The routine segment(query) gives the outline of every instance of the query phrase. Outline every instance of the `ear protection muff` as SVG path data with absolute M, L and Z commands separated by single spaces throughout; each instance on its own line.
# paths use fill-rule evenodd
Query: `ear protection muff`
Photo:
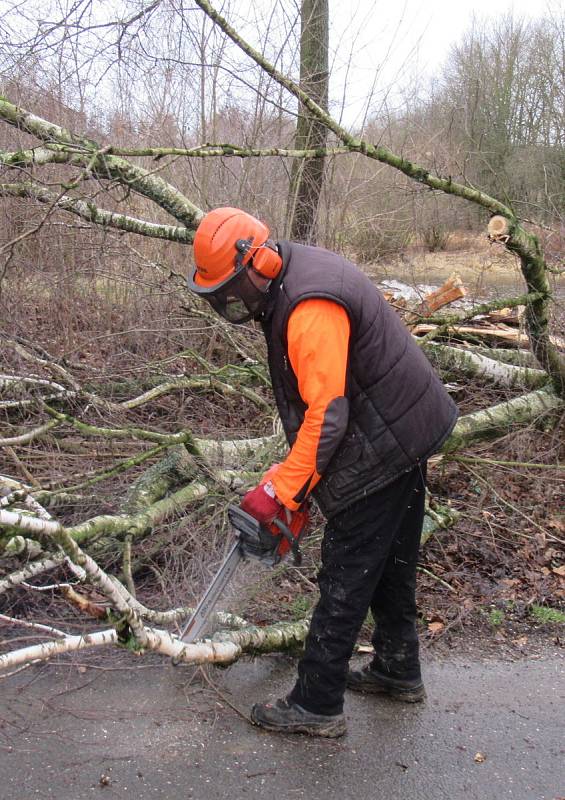
M 253 269 L 267 279 L 273 279 L 278 273 L 282 265 L 282 260 L 274 244 L 269 240 L 262 244 L 256 247 L 252 246 L 252 237 L 245 239 L 238 239 L 235 244 L 237 253 L 236 260 L 236 270 L 250 262 Z
M 252 268 L 262 276 L 270 280 L 274 279 L 280 271 L 282 264 L 282 260 L 274 244 L 269 240 L 256 248 L 250 248 L 252 252 Z

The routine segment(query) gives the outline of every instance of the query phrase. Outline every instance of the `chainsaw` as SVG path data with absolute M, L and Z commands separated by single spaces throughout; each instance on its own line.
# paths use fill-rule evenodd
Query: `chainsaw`
M 184 643 L 191 643 L 197 640 L 205 629 L 211 614 L 221 594 L 233 576 L 240 561 L 252 559 L 273 567 L 292 552 L 294 564 L 299 565 L 302 558 L 299 546 L 309 520 L 308 512 L 305 507 L 293 512 L 283 507 L 278 515 L 270 525 L 264 525 L 237 506 L 231 504 L 228 508 L 228 517 L 235 536 L 235 540 L 221 566 L 210 584 L 192 615 L 181 631 L 180 638 Z

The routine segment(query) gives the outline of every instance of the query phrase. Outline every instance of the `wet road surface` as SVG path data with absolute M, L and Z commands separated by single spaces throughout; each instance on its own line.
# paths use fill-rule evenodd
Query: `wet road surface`
M 433 662 L 426 664 L 425 677 L 429 698 L 424 706 L 410 706 L 348 692 L 346 707 L 348 734 L 339 741 L 271 734 L 252 727 L 230 704 L 247 714 L 253 701 L 281 696 L 293 684 L 294 662 L 283 655 L 244 660 L 227 670 L 208 669 L 208 681 L 193 669 L 125 657 L 119 662 L 97 660 L 98 668 L 68 663 L 34 668 L 0 682 L 0 800 L 120 798 L 181 800 L 261 797 L 288 800 L 295 798 L 349 800 L 440 800 L 479 799 L 552 800 L 565 798 L 565 659 L 557 649 L 540 658 L 509 662 Z

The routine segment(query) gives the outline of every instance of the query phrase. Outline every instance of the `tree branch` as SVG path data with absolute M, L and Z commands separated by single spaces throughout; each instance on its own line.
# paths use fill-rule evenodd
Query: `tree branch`
M 465 199 L 504 219 L 507 229 L 503 236 L 506 247 L 519 256 L 523 275 L 529 291 L 539 293 L 543 296 L 535 302 L 528 304 L 527 324 L 533 351 L 541 365 L 551 376 L 556 389 L 561 396 L 565 398 L 565 362 L 550 342 L 548 331 L 548 303 L 551 293 L 545 270 L 546 266 L 537 238 L 524 230 L 511 208 L 483 192 L 452 180 L 434 175 L 427 169 L 393 153 L 385 147 L 374 145 L 354 137 L 317 104 L 293 81 L 281 73 L 260 53 L 245 41 L 213 7 L 207 0 L 196 0 L 197 4 L 212 21 L 246 54 L 268 74 L 302 103 L 314 117 L 335 133 L 343 143 L 355 151 L 393 167 L 415 181 L 436 190 Z
M 538 390 L 482 410 L 460 417 L 452 433 L 443 446 L 441 452 L 450 453 L 462 448 L 476 441 L 481 441 L 500 436 L 506 433 L 515 425 L 526 425 L 548 413 L 563 409 L 563 402 L 557 394 L 547 388 Z
M 62 153 L 61 158 L 89 168 L 99 180 L 116 180 L 140 194 L 149 198 L 188 228 L 194 230 L 203 216 L 203 212 L 174 187 L 163 179 L 117 156 L 110 156 L 95 141 L 77 135 L 9 102 L 6 98 L 0 97 L 0 118 L 9 124 L 32 135 L 46 143 L 46 148 L 55 154 Z M 22 165 L 27 165 L 26 151 L 24 151 Z
M 89 222 L 104 227 L 108 227 L 153 238 L 164 239 L 181 243 L 192 243 L 194 233 L 186 228 L 168 225 L 153 223 L 123 214 L 107 211 L 96 206 L 92 201 L 73 198 L 65 195 L 60 196 L 32 182 L 22 182 L 13 184 L 0 184 L 0 196 L 8 196 L 32 199 L 44 204 L 48 204 L 55 208 L 72 213 Z
M 505 364 L 477 353 L 428 341 L 422 348 L 435 366 L 447 370 L 454 370 L 463 372 L 466 376 L 474 378 L 488 378 L 493 385 L 509 387 L 524 386 L 531 389 L 538 388 L 549 382 L 550 376 L 543 370 L 527 368 Z
M 207 144 L 192 148 L 160 147 L 136 148 L 125 148 L 110 146 L 106 151 L 111 154 L 127 157 L 153 157 L 157 159 L 167 156 L 194 158 L 223 157 L 255 158 L 276 157 L 299 159 L 322 159 L 329 156 L 348 154 L 352 152 L 351 148 L 345 145 L 333 147 L 322 147 L 299 149 L 279 148 L 281 147 L 260 148 L 244 147 L 232 144 Z
M 258 51 L 248 44 L 213 7 L 207 0 L 195 0 L 196 3 L 213 22 L 246 54 L 279 84 L 285 88 L 302 103 L 312 115 L 337 135 L 340 140 L 353 152 L 358 152 L 395 168 L 414 180 L 435 189 L 475 202 L 493 213 L 513 217 L 511 209 L 493 198 L 477 190 L 453 181 L 449 178 L 443 178 L 433 175 L 423 167 L 396 155 L 386 148 L 368 143 L 353 136 L 317 104 L 293 81 L 285 76 Z

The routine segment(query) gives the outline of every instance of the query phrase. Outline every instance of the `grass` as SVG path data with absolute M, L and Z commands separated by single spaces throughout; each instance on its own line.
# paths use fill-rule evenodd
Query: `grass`
M 552 607 L 533 604 L 529 609 L 529 614 L 535 623 L 542 625 L 560 625 L 565 624 L 565 612 Z M 505 611 L 497 608 L 491 608 L 488 610 L 484 608 L 483 612 L 492 628 L 498 628 L 505 622 L 506 618 Z M 513 604 L 510 600 L 506 605 L 505 610 L 511 612 L 513 608 Z
M 310 596 L 302 595 L 298 595 L 292 602 L 289 609 L 292 615 L 293 620 L 298 621 L 304 619 L 311 610 L 313 602 Z
M 530 614 L 537 623 L 542 624 L 565 624 L 565 612 L 551 607 L 538 605 L 531 605 Z
M 488 619 L 490 624 L 494 627 L 498 627 L 504 622 L 505 616 L 503 611 L 499 609 L 491 609 L 488 614 Z

